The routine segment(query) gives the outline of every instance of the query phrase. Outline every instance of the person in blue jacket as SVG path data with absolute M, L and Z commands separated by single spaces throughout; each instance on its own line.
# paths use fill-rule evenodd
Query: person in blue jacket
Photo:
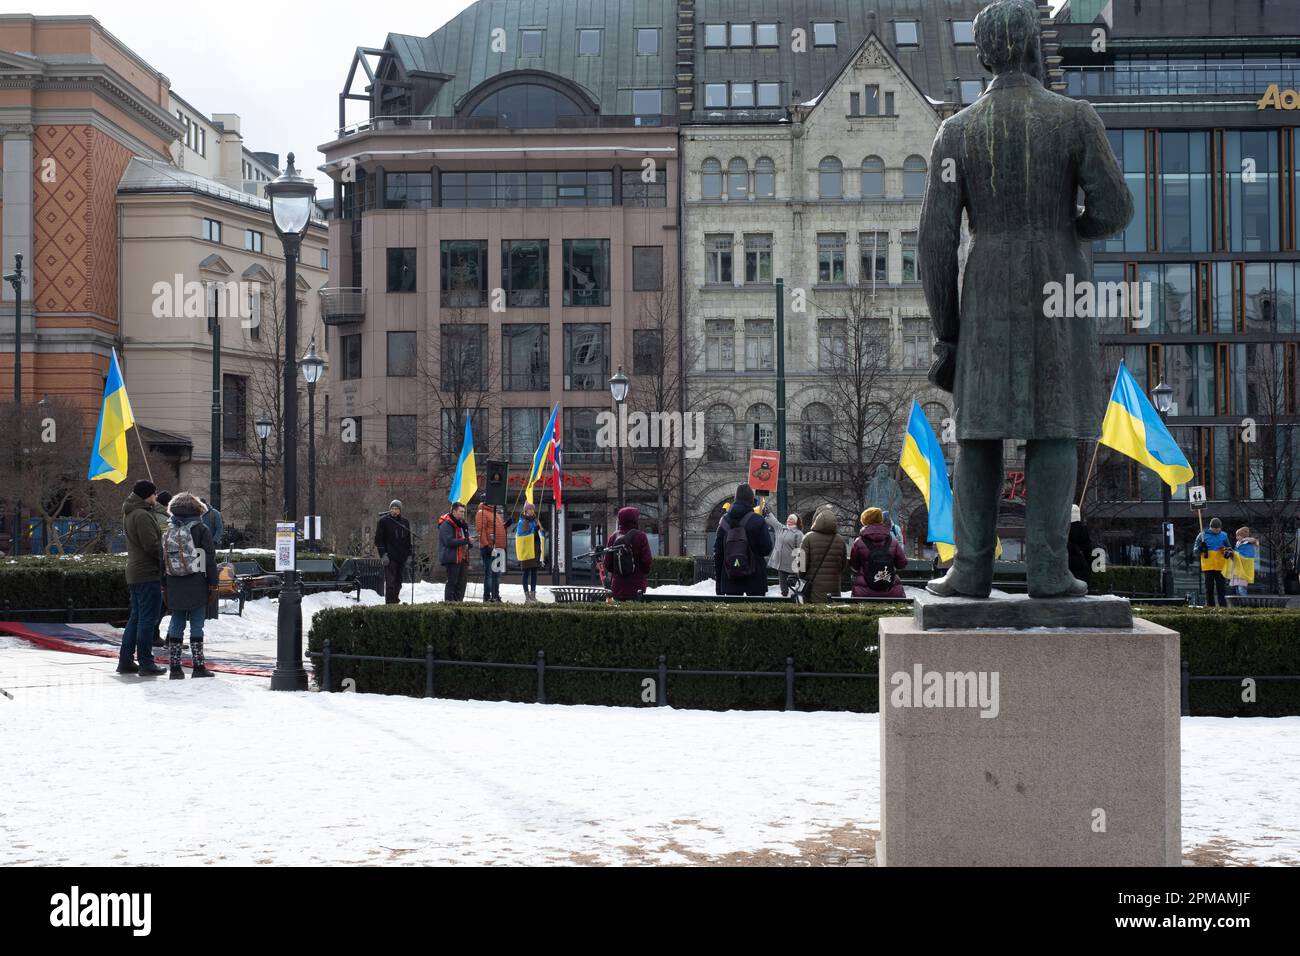
M 1226 590 L 1227 580 L 1223 572 L 1228 569 L 1228 558 L 1231 549 L 1227 533 L 1223 531 L 1220 519 L 1216 517 L 1211 520 L 1208 529 L 1201 532 L 1196 539 L 1194 550 L 1199 559 L 1205 585 L 1207 607 L 1214 606 L 1226 607 Z

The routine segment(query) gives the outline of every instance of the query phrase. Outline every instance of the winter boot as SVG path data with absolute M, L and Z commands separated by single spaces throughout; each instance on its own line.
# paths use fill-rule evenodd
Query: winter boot
M 181 665 L 182 641 L 178 640 L 169 640 L 168 643 L 170 659 L 169 679 L 184 679 L 184 673 Z
M 204 646 L 204 642 L 191 639 L 191 652 L 193 663 L 192 678 L 208 678 L 216 676 L 207 669 L 205 663 Z

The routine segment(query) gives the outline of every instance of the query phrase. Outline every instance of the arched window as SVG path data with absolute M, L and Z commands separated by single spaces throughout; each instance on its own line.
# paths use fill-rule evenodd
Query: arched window
M 762 157 L 757 160 L 755 168 L 755 197 L 762 199 L 775 198 L 775 165 L 772 159 L 767 157 Z
M 712 158 L 705 160 L 702 166 L 702 198 L 707 199 L 717 199 L 721 198 L 722 182 L 722 169 L 719 160 Z
M 885 164 L 879 156 L 869 156 L 863 161 L 861 179 L 861 190 L 863 198 L 882 198 L 885 194 Z
M 709 407 L 705 415 L 706 437 L 706 455 L 709 461 L 731 461 L 735 455 L 735 429 L 736 423 L 734 410 L 724 403 L 718 403 Z
M 920 198 L 924 195 L 927 167 L 926 161 L 920 155 L 911 155 L 904 162 L 903 186 L 905 198 Z
M 731 160 L 728 167 L 728 175 L 727 184 L 728 198 L 732 200 L 744 200 L 748 198 L 749 192 L 749 176 L 747 163 L 743 158 L 737 157 Z
M 492 92 L 475 105 L 468 115 L 473 118 L 483 119 L 494 118 L 497 126 L 505 128 L 551 128 L 559 126 L 561 117 L 586 115 L 588 111 L 575 100 L 556 88 L 534 83 L 515 83 Z
M 776 419 L 775 412 L 772 407 L 764 403 L 755 403 L 749 407 L 746 413 L 746 424 L 749 447 L 767 449 L 775 449 L 775 425 Z
M 834 156 L 824 158 L 819 165 L 819 196 L 824 199 L 838 199 L 843 197 L 842 171 L 842 162 Z
M 831 448 L 832 430 L 832 413 L 830 408 L 822 403 L 814 402 L 805 407 L 802 413 L 802 449 L 804 459 L 808 461 L 830 461 L 832 457 Z

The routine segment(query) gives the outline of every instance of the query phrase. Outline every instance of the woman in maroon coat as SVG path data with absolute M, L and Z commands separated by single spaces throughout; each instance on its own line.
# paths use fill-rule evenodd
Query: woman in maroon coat
M 853 597 L 905 597 L 903 586 L 897 572 L 907 566 L 908 562 L 901 544 L 884 522 L 882 509 L 873 507 L 865 510 L 860 517 L 863 525 L 852 547 L 849 564 L 854 573 Z M 874 563 L 871 557 L 874 551 L 879 555 Z
M 605 557 L 605 569 L 611 573 L 611 594 L 614 599 L 634 598 L 645 591 L 648 585 L 648 574 L 652 565 L 653 559 L 647 535 L 638 528 L 639 510 L 635 507 L 630 506 L 620 509 L 617 516 L 618 530 L 609 536 L 606 542 L 606 549 L 618 543 L 625 543 L 630 548 L 634 566 L 633 573 L 626 575 L 617 574 L 615 554 L 607 553 Z

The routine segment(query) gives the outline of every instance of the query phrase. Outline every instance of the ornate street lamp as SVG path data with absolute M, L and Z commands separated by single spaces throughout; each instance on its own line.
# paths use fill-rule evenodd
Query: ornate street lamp
M 261 473 L 260 478 L 261 505 L 259 515 L 260 534 L 266 535 L 267 491 L 266 481 L 267 469 L 266 444 L 273 427 L 273 422 L 264 415 L 255 420 L 255 432 L 260 444 Z
M 314 403 L 315 387 L 322 374 L 326 362 L 316 353 L 314 335 L 310 342 L 308 351 L 301 360 L 303 375 L 308 387 L 309 446 L 308 451 L 309 479 L 309 518 L 311 525 L 307 530 L 310 538 L 318 548 L 319 543 L 315 536 L 316 496 L 316 453 L 314 437 L 314 422 L 315 418 Z
M 297 307 L 296 270 L 302 239 L 309 227 L 316 189 L 314 182 L 300 175 L 294 165 L 294 153 L 288 153 L 285 173 L 266 185 L 274 227 L 282 243 L 286 262 L 285 275 L 286 306 L 283 391 L 284 521 L 297 521 L 297 480 L 296 463 L 297 441 Z M 301 610 L 301 586 L 297 569 L 285 570 L 280 597 L 277 630 L 277 662 L 271 681 L 272 690 L 306 690 L 309 682 L 302 663 Z
M 1164 596 L 1173 597 L 1173 584 L 1171 570 L 1171 555 L 1173 544 L 1172 526 L 1170 520 L 1170 487 L 1161 479 L 1162 495 L 1162 525 L 1164 564 Z M 1172 407 L 1173 389 L 1162 378 L 1152 392 L 1152 397 L 1156 408 L 1163 422 L 1167 422 L 1167 417 Z
M 622 405 L 627 399 L 630 388 L 630 379 L 623 373 L 623 368 L 620 364 L 615 375 L 610 378 L 609 385 L 611 394 L 618 408 L 617 416 L 618 424 L 616 432 L 617 464 L 617 496 L 619 509 L 625 505 L 624 467 L 622 441 Z

